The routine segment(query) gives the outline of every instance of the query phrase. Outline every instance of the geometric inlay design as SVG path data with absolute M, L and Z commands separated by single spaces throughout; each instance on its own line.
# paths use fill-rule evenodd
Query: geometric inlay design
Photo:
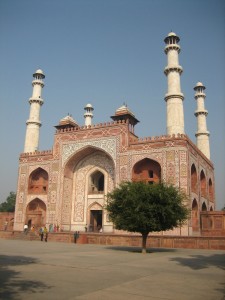
M 113 159 L 115 163 L 116 157 L 116 137 L 114 138 L 102 138 L 90 140 L 82 141 L 78 141 L 71 143 L 62 145 L 62 164 L 64 164 L 67 159 L 75 153 L 82 148 L 86 146 L 93 146 L 101 149 L 108 153 Z

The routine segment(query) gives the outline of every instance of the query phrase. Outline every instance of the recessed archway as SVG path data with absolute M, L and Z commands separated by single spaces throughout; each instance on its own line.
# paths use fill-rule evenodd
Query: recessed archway
M 113 189 L 114 185 L 115 168 L 113 159 L 106 152 L 94 147 L 86 147 L 74 155 L 67 163 L 64 170 L 62 204 L 62 211 L 61 222 L 65 230 L 69 230 L 74 227 L 81 228 L 85 226 L 82 224 L 89 224 L 91 218 L 87 216 L 88 206 L 97 199 L 103 207 L 105 199 L 104 194 L 106 194 Z M 96 219 L 96 215 L 94 215 L 94 219 Z
M 214 196 L 213 198 L 214 193 L 213 186 L 211 178 L 209 180 L 208 186 L 209 184 L 209 197 L 212 202 L 213 200 Z
M 25 223 L 30 227 L 34 226 L 36 228 L 47 225 L 46 224 L 46 206 L 44 202 L 38 198 L 37 198 L 33 200 L 27 205 L 26 212 L 26 219 Z
M 197 173 L 196 168 L 194 164 L 192 164 L 191 169 L 191 191 L 197 194 Z
M 161 178 L 161 167 L 159 163 L 158 162 L 148 158 L 145 158 L 135 164 L 132 171 L 132 181 L 142 181 L 147 182 L 150 184 L 156 183 L 160 182 Z
M 203 169 L 200 174 L 200 180 L 201 194 L 202 197 L 206 197 L 206 179 Z
M 201 211 L 202 210 L 203 211 L 207 211 L 207 207 L 205 203 L 206 202 L 203 202 L 202 207 Z
M 102 230 L 103 222 L 103 209 L 101 205 L 98 203 L 96 202 L 90 206 L 88 211 L 89 219 L 88 225 L 89 231 L 96 232 L 100 232 L 98 231 Z
M 28 192 L 30 194 L 47 194 L 48 188 L 48 173 L 43 169 L 39 167 L 32 172 L 29 177 Z
M 89 177 L 88 190 L 88 194 L 103 194 L 104 192 L 104 174 L 98 170 L 95 170 Z
M 199 217 L 198 204 L 195 198 L 192 203 L 192 209 L 191 213 L 192 219 L 192 228 L 193 232 L 198 232 L 199 230 Z

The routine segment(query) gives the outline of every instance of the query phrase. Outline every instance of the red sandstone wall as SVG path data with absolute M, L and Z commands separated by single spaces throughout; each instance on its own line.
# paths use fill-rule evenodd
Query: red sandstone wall
M 225 211 L 214 211 L 210 212 L 206 211 L 208 212 L 201 212 L 200 219 L 201 217 L 201 235 L 204 236 L 225 236 Z
M 149 236 L 147 242 L 147 248 L 175 248 L 198 249 L 221 250 L 225 250 L 225 237 L 178 237 L 172 236 L 168 237 L 164 236 Z M 141 247 L 141 236 L 125 235 L 101 234 L 97 234 L 81 233 L 77 241 L 77 244 L 95 244 L 113 246 Z M 0 238 L 9 239 L 16 239 L 34 241 L 39 241 L 39 236 L 32 233 L 26 235 L 22 232 L 0 231 Z M 71 233 L 50 233 L 48 240 L 50 242 L 57 242 L 74 243 L 74 235 Z
M 5 230 L 5 225 L 7 221 L 7 226 L 6 230 L 11 230 L 13 229 L 14 219 L 14 213 L 8 212 L 0 212 L 0 230 Z

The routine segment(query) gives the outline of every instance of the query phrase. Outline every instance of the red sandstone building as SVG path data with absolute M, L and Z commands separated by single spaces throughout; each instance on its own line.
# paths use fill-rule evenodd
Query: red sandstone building
M 210 160 L 209 141 L 209 133 L 206 126 L 206 120 L 207 112 L 204 107 L 204 86 L 197 82 L 195 98 L 197 103 L 196 117 L 198 126 L 196 134 L 197 141 L 196 145 L 189 139 L 184 130 L 183 103 L 184 98 L 180 86 L 180 76 L 183 68 L 179 65 L 178 56 L 180 49 L 178 36 L 171 32 L 165 39 L 165 52 L 168 58 L 168 64 L 164 72 L 168 79 L 168 91 L 165 97 L 167 112 L 167 134 L 158 137 L 138 138 L 135 134 L 135 126 L 138 121 L 135 116 L 126 105 L 117 109 L 110 122 L 92 125 L 93 108 L 89 103 L 85 108 L 85 126 L 79 126 L 71 116 L 63 118 L 56 127 L 56 132 L 52 150 L 46 151 L 38 151 L 39 131 L 41 124 L 39 119 L 40 108 L 43 103 L 41 96 L 45 76 L 41 70 L 37 70 L 34 75 L 33 86 L 33 94 L 29 101 L 30 105 L 30 115 L 27 125 L 24 153 L 20 154 L 19 165 L 19 172 L 14 229 L 22 230 L 25 223 L 29 226 L 58 225 L 63 231 L 88 230 L 95 231 L 102 227 L 104 232 L 115 232 L 113 225 L 109 220 L 107 212 L 104 208 L 107 193 L 123 180 L 145 181 L 151 184 L 161 181 L 173 184 L 187 193 L 191 212 L 190 220 L 181 228 L 162 234 L 189 235 L 196 235 L 200 233 L 200 212 L 205 211 L 214 211 L 215 207 L 214 180 L 214 168 Z

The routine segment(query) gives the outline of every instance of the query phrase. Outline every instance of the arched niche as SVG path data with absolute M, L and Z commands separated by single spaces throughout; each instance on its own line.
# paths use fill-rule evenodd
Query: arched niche
M 103 150 L 93 146 L 86 146 L 86 147 L 79 149 L 79 151 L 75 153 L 71 156 L 65 164 L 64 171 L 64 177 L 68 178 L 72 178 L 74 174 L 74 171 L 76 167 L 80 162 L 81 161 L 87 157 L 99 152 L 103 153 L 104 156 L 106 156 L 112 161 L 113 165 L 113 169 L 115 169 L 115 166 L 113 158 L 106 152 Z
M 206 197 L 206 179 L 203 169 L 200 174 L 200 181 L 201 195 L 202 197 Z
M 211 205 L 210 210 L 211 211 L 213 211 L 213 207 Z
M 70 158 L 65 165 L 63 175 L 62 205 L 61 224 L 63 224 L 64 228 L 70 228 L 71 221 L 77 224 L 82 222 L 86 222 L 88 200 L 89 202 L 96 196 L 103 204 L 104 200 L 104 194 L 112 190 L 114 186 L 115 166 L 113 159 L 109 154 L 102 150 L 91 146 L 88 146 L 81 149 Z M 94 193 L 100 195 L 91 195 L 91 184 L 94 180 Z
M 198 211 L 198 205 L 196 199 L 194 199 L 192 203 L 192 210 L 197 211 Z
M 88 218 L 87 216 L 88 224 L 88 230 L 94 232 L 98 232 L 102 229 L 103 223 L 103 208 L 99 203 L 95 202 L 93 204 L 89 206 L 88 211 Z
M 209 197 L 211 201 L 214 199 L 213 194 L 214 196 L 214 191 L 212 181 L 210 177 L 208 184 L 209 188 Z
M 29 177 L 28 189 L 28 193 L 31 194 L 47 194 L 48 188 L 48 173 L 43 169 L 39 167 L 32 172 Z
M 207 211 L 207 207 L 205 203 L 206 202 L 203 202 L 201 210 L 203 211 Z
M 192 219 L 192 228 L 193 232 L 198 232 L 199 230 L 199 215 L 198 204 L 195 198 L 192 203 L 192 209 L 191 213 Z
M 94 171 L 94 172 L 90 174 L 88 184 L 88 194 L 103 194 L 104 192 L 104 187 L 105 183 L 104 182 L 105 180 L 104 175 L 101 171 L 97 170 Z
M 198 184 L 197 179 L 197 173 L 196 168 L 194 164 L 192 164 L 191 169 L 191 191 L 197 194 L 197 188 Z
M 25 223 L 30 227 L 32 227 L 33 226 L 37 228 L 46 225 L 46 206 L 44 202 L 38 198 L 36 198 L 30 202 L 27 206 L 26 211 L 26 221 Z
M 147 182 L 150 184 L 156 183 L 160 182 L 161 178 L 161 167 L 159 163 L 158 162 L 148 158 L 145 158 L 135 164 L 132 171 L 132 180 L 135 181 L 142 181 Z

